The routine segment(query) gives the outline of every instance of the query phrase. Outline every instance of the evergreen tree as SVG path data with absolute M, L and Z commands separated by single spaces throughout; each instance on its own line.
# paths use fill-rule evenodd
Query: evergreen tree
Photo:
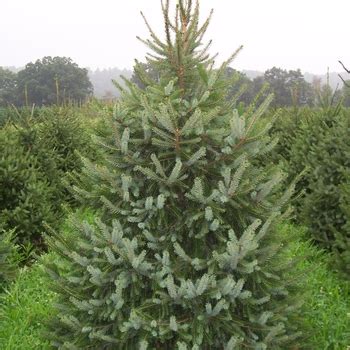
M 37 161 L 20 143 L 17 131 L 10 127 L 0 130 L 0 224 L 6 230 L 15 230 L 16 236 L 18 243 L 27 245 L 27 244 L 39 246 L 43 243 L 41 234 L 45 230 L 43 222 L 53 223 L 54 219 L 52 209 L 50 203 L 51 193 L 50 189 L 38 167 Z
M 65 184 L 70 181 L 71 173 L 80 172 L 82 164 L 78 152 L 84 155 L 94 156 L 94 153 L 89 143 L 89 133 L 87 129 L 83 127 L 78 112 L 73 108 L 53 106 L 49 108 L 41 108 L 39 113 L 35 116 L 35 108 L 31 112 L 24 110 L 18 112 L 18 119 L 13 123 L 16 128 L 18 136 L 18 142 L 21 148 L 23 147 L 36 161 L 36 166 L 40 173 L 42 178 L 45 179 L 50 189 L 50 194 L 51 207 L 55 214 L 55 227 L 59 227 L 59 219 L 63 213 L 63 206 L 70 204 L 75 205 L 74 199 Z
M 17 268 L 16 260 L 18 260 L 17 248 L 12 241 L 12 235 L 8 232 L 3 232 L 0 226 L 0 292 L 2 291 L 3 287 L 15 277 Z
M 37 135 L 35 144 L 31 151 L 37 158 L 41 169 L 45 174 L 52 190 L 55 201 L 53 206 L 57 214 L 62 214 L 62 205 L 75 204 L 74 199 L 70 192 L 66 188 L 65 183 L 69 181 L 70 175 L 75 172 L 80 172 L 82 164 L 78 152 L 84 155 L 88 154 L 91 158 L 95 155 L 89 144 L 89 135 L 86 129 L 81 124 L 81 120 L 78 114 L 73 108 L 63 107 L 51 107 L 42 117 L 41 123 L 31 126 L 37 130 Z
M 47 242 L 61 258 L 48 265 L 58 296 L 58 315 L 52 320 L 50 334 L 56 347 L 66 349 L 278 349 L 292 347 L 298 335 L 294 322 L 300 300 L 296 278 L 291 271 L 294 263 L 282 255 L 288 246 L 279 235 L 276 224 L 283 216 L 292 188 L 288 189 L 282 196 L 278 195 L 283 176 L 273 167 L 262 169 L 255 164 L 277 143 L 268 136 L 269 125 L 260 118 L 271 101 L 271 96 L 255 110 L 252 105 L 242 116 L 234 108 L 235 101 L 225 99 L 231 84 L 225 78 L 225 71 L 235 55 L 216 69 L 208 51 L 210 44 L 201 48 L 202 39 L 209 24 L 210 16 L 200 27 L 198 2 L 179 0 L 174 21 L 169 18 L 169 0 L 162 4 L 166 38 L 163 42 L 145 21 L 151 33 L 151 40 L 141 40 L 155 53 L 148 55 L 148 61 L 160 74 L 160 81 L 155 81 L 137 64 L 135 70 L 145 89 L 126 81 L 128 89 L 122 89 L 122 99 L 115 109 L 113 138 L 99 139 L 99 144 L 107 150 L 105 165 L 97 165 L 85 159 L 85 187 L 75 189 L 87 206 L 95 209 L 99 216 L 95 223 L 74 221 L 75 233 L 64 236 L 53 233 Z
M 336 241 L 334 245 L 335 257 L 337 264 L 341 270 L 344 274 L 346 278 L 350 279 L 350 178 L 349 173 L 347 170 L 345 176 L 346 180 L 342 186 L 343 193 L 341 207 L 341 212 L 345 217 L 345 223 L 341 230 L 338 230 L 335 234 Z

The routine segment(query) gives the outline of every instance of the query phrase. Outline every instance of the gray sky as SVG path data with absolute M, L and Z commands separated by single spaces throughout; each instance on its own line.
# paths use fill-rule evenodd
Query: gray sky
M 136 35 L 146 38 L 148 33 L 138 12 L 142 9 L 155 30 L 162 35 L 163 28 L 159 0 L 0 0 L 0 66 L 23 66 L 27 63 L 47 55 L 69 56 L 81 66 L 93 69 L 111 67 L 132 68 L 134 57 L 142 60 L 147 49 L 136 39 Z M 341 58 L 350 68 L 349 29 L 349 20 L 350 0 L 201 0 L 203 19 L 212 7 L 215 11 L 206 39 L 214 39 L 212 53 L 220 52 L 220 59 L 224 59 L 240 45 L 244 44 L 244 49 L 236 60 L 233 66 L 238 69 L 251 69 L 263 71 L 274 66 L 290 69 L 300 68 L 304 71 L 315 73 L 325 73 L 328 66 L 333 71 L 342 71 L 337 61 Z

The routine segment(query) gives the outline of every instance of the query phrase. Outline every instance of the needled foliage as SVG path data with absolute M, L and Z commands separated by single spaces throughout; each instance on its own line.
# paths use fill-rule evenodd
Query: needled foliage
M 80 159 L 79 152 L 83 155 L 89 154 L 93 159 L 95 154 L 89 144 L 89 137 L 87 128 L 82 127 L 81 119 L 74 108 L 56 107 L 38 110 L 34 109 L 12 110 L 17 116 L 0 131 L 0 210 L 0 217 L 5 229 L 15 229 L 18 242 L 25 245 L 30 244 L 39 250 L 43 248 L 42 234 L 45 229 L 45 223 L 58 228 L 64 213 L 63 206 L 76 206 L 76 201 L 66 187 L 71 184 L 72 174 L 79 173 L 82 165 Z
M 345 262 L 350 250 L 347 242 L 349 235 L 347 206 L 350 196 L 346 183 L 347 174 L 350 168 L 350 140 L 349 136 L 350 124 L 349 113 L 339 105 L 335 107 L 330 107 L 315 111 L 305 110 L 295 110 L 287 125 L 291 127 L 279 132 L 281 145 L 277 148 L 281 150 L 278 156 L 282 161 L 284 167 L 291 177 L 295 177 L 300 172 L 304 172 L 297 186 L 297 190 L 300 194 L 295 201 L 297 220 L 307 226 L 314 239 L 323 247 L 333 251 L 337 255 L 338 267 L 350 274 L 349 263 Z
M 350 167 L 350 143 L 349 134 L 350 120 L 348 116 L 337 113 L 334 117 L 329 118 L 321 116 L 317 121 L 316 117 L 308 128 L 308 131 L 303 134 L 304 137 L 298 140 L 295 148 L 299 153 L 299 159 L 303 158 L 303 164 L 309 169 L 305 177 L 307 184 L 307 192 L 303 200 L 303 209 L 300 210 L 302 219 L 314 236 L 316 240 L 328 248 L 332 246 L 336 233 L 342 231 L 346 218 L 340 206 L 344 193 L 341 188 L 344 181 L 344 174 Z M 297 162 L 296 158 L 293 162 Z
M 56 201 L 59 199 L 60 204 L 69 204 L 74 206 L 76 204 L 73 197 L 66 187 L 70 182 L 69 178 L 72 173 L 80 172 L 82 165 L 79 153 L 82 155 L 88 155 L 93 159 L 95 153 L 89 145 L 90 139 L 86 129 L 82 124 L 83 121 L 73 109 L 62 107 L 56 107 L 47 111 L 38 127 L 38 143 L 36 146 L 37 156 L 44 170 L 48 159 L 46 152 L 51 152 L 51 164 L 48 165 L 52 170 L 51 176 L 47 177 L 49 182 L 53 188 Z
M 278 120 L 271 129 L 270 134 L 278 138 L 278 142 L 268 157 L 275 163 L 283 162 L 283 167 L 288 167 L 287 172 L 292 180 L 294 178 L 303 171 L 303 165 L 299 165 L 297 169 L 289 169 L 288 163 L 292 157 L 292 149 L 295 142 L 296 138 L 300 136 L 301 132 L 306 130 L 306 128 L 302 129 L 304 124 L 308 123 L 312 123 L 312 119 L 315 114 L 310 108 L 302 108 L 297 107 L 293 108 L 285 108 L 278 111 L 279 116 Z M 276 111 L 270 109 L 265 116 L 268 119 L 274 118 Z M 298 188 L 303 187 L 298 184 Z
M 9 127 L 0 131 L 0 222 L 5 230 L 13 230 L 14 228 L 18 242 L 25 244 L 32 244 L 41 245 L 41 235 L 44 228 L 43 222 L 53 223 L 53 214 L 50 202 L 50 197 L 51 193 L 47 183 L 38 168 L 37 160 L 26 150 L 19 143 L 18 134 Z
M 19 142 L 30 154 L 36 158 L 38 167 L 44 176 L 51 189 L 53 201 L 52 205 L 57 215 L 60 217 L 62 213 L 62 205 L 75 204 L 74 200 L 71 194 L 67 189 L 67 182 L 71 173 L 80 171 L 82 165 L 80 159 L 79 152 L 83 155 L 89 154 L 93 156 L 94 153 L 89 145 L 89 137 L 87 131 L 82 126 L 82 122 L 79 117 L 74 108 L 62 107 L 58 106 L 43 110 L 39 117 L 33 119 L 33 115 L 23 115 L 16 124 L 19 137 Z
M 300 238 L 291 244 L 287 253 L 290 257 L 299 256 L 307 257 L 300 260 L 293 268 L 298 270 L 300 274 L 307 274 L 307 283 L 306 298 L 303 308 L 303 321 L 307 330 L 307 336 L 302 342 L 300 349 L 345 349 L 350 341 L 350 319 L 347 315 L 350 311 L 350 283 L 344 280 L 330 268 L 331 263 L 329 254 L 322 253 L 318 248 L 308 243 L 305 229 L 287 224 L 280 227 L 280 232 L 287 237 L 296 236 Z M 42 256 L 31 268 L 20 269 L 17 280 L 5 289 L 8 291 L 0 296 L 0 348 L 22 350 L 52 349 L 44 331 L 45 327 L 45 321 L 54 314 L 55 294 L 49 291 L 50 282 L 42 266 L 44 260 L 60 259 L 52 254 Z M 63 235 L 74 234 L 74 229 L 67 223 L 62 230 Z M 93 222 L 93 214 L 78 215 L 86 218 L 89 222 Z
M 143 89 L 127 81 L 127 89 L 122 89 L 122 98 L 114 113 L 113 135 L 98 139 L 100 146 L 106 150 L 103 165 L 86 160 L 81 188 L 76 188 L 77 195 L 85 200 L 85 204 L 97 211 L 98 217 L 93 223 L 73 219 L 74 235 L 51 234 L 47 243 L 62 259 L 46 264 L 58 295 L 57 316 L 51 321 L 49 334 L 55 347 L 62 349 L 227 349 L 285 349 L 296 344 L 299 334 L 295 320 L 302 299 L 297 289 L 301 277 L 293 274 L 293 261 L 283 253 L 293 237 L 283 237 L 276 225 L 284 216 L 292 188 L 288 188 L 280 195 L 283 176 L 274 166 L 263 168 L 256 166 L 277 142 L 267 135 L 271 125 L 260 118 L 272 100 L 271 96 L 256 108 L 252 104 L 242 116 L 235 108 L 235 101 L 226 99 L 231 84 L 225 77 L 225 71 L 235 55 L 214 70 L 214 60 L 207 54 L 208 46 L 200 46 L 210 19 L 199 25 L 199 4 L 180 0 L 176 8 L 175 22 L 169 18 L 169 1 L 162 4 L 165 23 L 165 42 L 161 41 L 146 22 L 151 34 L 151 40 L 141 40 L 154 52 L 148 58 L 148 63 L 156 68 L 161 76 L 154 82 L 139 63 L 135 69 Z
M 13 237 L 11 232 L 7 232 L 3 231 L 0 226 L 0 293 L 7 283 L 8 283 L 14 279 L 16 275 L 18 259 L 18 254 L 17 249 L 13 242 Z
M 345 223 L 341 230 L 335 233 L 336 240 L 335 251 L 335 258 L 338 264 L 349 280 L 350 278 L 350 179 L 349 170 L 343 175 L 347 178 L 342 186 L 341 185 L 340 191 L 343 193 L 341 205 L 341 210 L 345 217 Z
M 0 107 L 0 128 L 2 128 L 11 120 L 15 119 L 16 115 L 15 111 L 11 108 L 4 107 Z
M 84 152 L 84 149 L 88 148 L 89 139 L 83 127 L 82 122 L 73 108 L 61 107 L 55 107 L 45 111 L 47 112 L 42 117 L 41 123 L 39 125 L 39 133 L 43 148 L 54 150 L 55 156 L 56 168 L 63 173 L 71 172 L 77 169 L 80 158 L 76 153 L 76 150 Z

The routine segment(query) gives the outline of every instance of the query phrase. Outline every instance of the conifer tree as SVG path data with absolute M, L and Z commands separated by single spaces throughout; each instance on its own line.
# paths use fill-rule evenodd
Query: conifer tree
M 37 248 L 42 248 L 42 233 L 44 230 L 44 226 L 43 222 L 52 223 L 54 219 L 50 203 L 51 192 L 47 183 L 43 180 L 43 176 L 39 169 L 37 159 L 33 156 L 21 145 L 17 131 L 10 127 L 6 127 L 0 130 L 0 224 L 3 229 L 7 231 L 15 230 L 16 242 L 27 247 L 33 245 Z
M 335 236 L 335 240 L 333 250 L 335 252 L 334 256 L 338 267 L 343 274 L 347 279 L 350 279 L 350 180 L 349 171 L 345 169 L 345 173 L 346 181 L 341 185 L 342 195 L 341 212 L 345 217 L 345 223 L 341 230 L 336 231 Z
M 276 142 L 268 137 L 269 126 L 261 117 L 271 101 L 271 96 L 257 108 L 250 107 L 240 116 L 235 108 L 235 99 L 226 100 L 231 82 L 224 79 L 225 71 L 237 53 L 217 68 L 208 52 L 210 45 L 200 46 L 211 17 L 199 25 L 199 2 L 179 0 L 175 12 L 175 21 L 171 20 L 169 0 L 162 3 L 165 25 L 165 41 L 161 40 L 146 21 L 152 39 L 142 40 L 152 51 L 147 60 L 159 73 L 159 80 L 152 80 L 137 62 L 135 70 L 145 90 L 126 80 L 127 88 L 121 88 L 122 98 L 115 108 L 113 124 L 114 137 L 96 140 L 106 151 L 105 166 L 86 161 L 80 187 L 75 188 L 77 194 L 89 208 L 95 208 L 98 217 L 95 223 L 73 220 L 74 233 L 67 236 L 53 233 L 48 239 L 49 246 L 61 257 L 47 266 L 58 294 L 58 315 L 51 321 L 50 334 L 56 347 L 64 349 L 280 349 L 292 346 L 299 334 L 294 322 L 300 300 L 296 278 L 292 272 L 293 263 L 282 255 L 289 245 L 279 235 L 276 225 L 283 218 L 293 186 L 282 195 L 278 195 L 283 177 L 274 167 L 258 168 L 261 157 L 268 152 Z
M 4 232 L 0 225 L 0 293 L 7 283 L 14 279 L 17 270 L 17 266 L 16 261 L 19 261 L 18 257 L 17 248 L 13 243 L 13 238 L 11 232 Z

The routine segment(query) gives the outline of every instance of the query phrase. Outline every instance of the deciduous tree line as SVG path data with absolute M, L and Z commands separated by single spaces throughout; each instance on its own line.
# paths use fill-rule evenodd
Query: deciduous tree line
M 42 106 L 46 105 L 59 104 L 72 101 L 77 102 L 82 102 L 93 93 L 93 87 L 88 77 L 88 73 L 87 69 L 81 68 L 69 58 L 65 57 L 53 57 L 47 56 L 32 63 L 28 63 L 25 68 L 16 73 L 0 67 L 0 106 L 16 105 L 17 106 L 34 105 Z

